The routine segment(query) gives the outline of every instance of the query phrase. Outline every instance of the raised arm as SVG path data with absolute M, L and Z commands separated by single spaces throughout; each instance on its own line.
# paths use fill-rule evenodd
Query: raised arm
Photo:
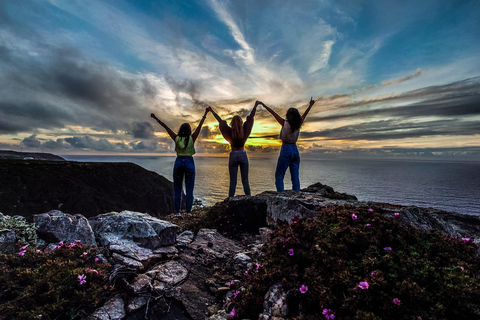
M 213 114 L 215 118 L 219 123 L 223 121 L 224 121 L 210 106 L 209 108 L 208 106 L 207 111 L 209 111 Z
M 305 120 L 305 119 L 307 116 L 310 110 L 314 104 L 315 103 L 315 99 L 314 101 L 312 96 L 311 99 L 309 103 L 309 106 L 304 113 L 301 118 L 302 118 L 302 124 Z
M 195 142 L 200 132 L 204 122 L 206 118 L 206 116 L 208 112 L 210 107 L 209 107 L 207 108 L 206 109 L 204 115 L 200 121 L 200 122 L 193 134 L 192 133 L 193 142 Z
M 153 112 L 151 115 L 151 117 L 154 119 L 163 127 L 164 127 L 167 132 L 174 141 L 176 140 L 177 134 L 172 130 L 162 121 L 158 118 L 156 116 Z
M 263 102 L 259 102 L 264 108 L 272 114 L 279 124 L 283 127 L 284 123 L 285 120 L 281 117 L 274 111 L 269 107 L 264 104 Z

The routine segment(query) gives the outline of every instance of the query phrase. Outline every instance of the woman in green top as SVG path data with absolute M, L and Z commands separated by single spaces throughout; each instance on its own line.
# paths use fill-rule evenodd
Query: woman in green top
M 193 205 L 193 193 L 195 177 L 195 164 L 192 156 L 195 152 L 194 144 L 199 134 L 209 109 L 205 109 L 205 113 L 193 134 L 191 128 L 190 124 L 186 123 L 182 124 L 177 134 L 168 127 L 164 122 L 159 119 L 152 112 L 151 117 L 155 119 L 161 126 L 165 128 L 167 132 L 175 142 L 175 150 L 177 154 L 177 157 L 175 161 L 173 173 L 174 187 L 174 205 L 175 213 L 180 214 L 181 197 L 183 181 L 185 178 L 186 200 L 186 210 L 187 214 L 191 214 L 191 210 Z

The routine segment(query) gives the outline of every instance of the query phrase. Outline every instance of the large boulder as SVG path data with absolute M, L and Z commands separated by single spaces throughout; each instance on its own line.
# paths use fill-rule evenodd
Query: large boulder
M 161 220 L 144 213 L 128 211 L 123 211 L 119 213 L 114 212 L 103 214 L 93 217 L 89 220 L 99 245 L 103 246 L 112 245 L 119 245 L 123 246 L 127 244 L 131 246 L 136 245 L 145 248 L 153 250 L 159 247 L 173 245 L 176 239 L 177 226 L 167 221 Z
M 97 245 L 95 240 L 95 236 L 90 225 L 85 217 L 79 214 L 73 215 L 67 214 L 57 210 L 55 210 L 42 214 L 34 215 L 34 222 L 37 227 L 37 237 L 48 243 L 54 243 L 62 241 L 65 242 L 73 242 L 77 240 L 89 247 L 96 247 Z

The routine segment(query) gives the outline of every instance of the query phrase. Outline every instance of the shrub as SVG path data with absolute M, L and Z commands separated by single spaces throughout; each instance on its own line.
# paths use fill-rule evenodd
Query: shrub
M 20 248 L 18 254 L 11 255 L 0 255 L 0 315 L 0 319 L 78 319 L 90 313 L 99 306 L 104 303 L 113 288 L 107 284 L 109 265 L 96 261 L 96 250 L 87 250 L 83 244 L 77 242 L 70 244 L 59 244 L 56 249 L 48 253 L 27 245 Z
M 235 318 L 257 318 L 262 309 L 263 297 L 270 286 L 279 282 L 288 293 L 288 304 L 291 317 L 309 319 L 331 318 L 331 313 L 338 319 L 480 319 L 480 262 L 476 245 L 466 239 L 453 238 L 440 232 L 420 230 L 400 224 L 399 219 L 384 217 L 368 208 L 355 208 L 346 206 L 322 210 L 316 218 L 304 219 L 295 218 L 291 225 L 283 224 L 272 234 L 269 243 L 264 246 L 265 256 L 261 263 L 264 267 L 250 269 L 244 283 L 245 290 L 234 299 Z

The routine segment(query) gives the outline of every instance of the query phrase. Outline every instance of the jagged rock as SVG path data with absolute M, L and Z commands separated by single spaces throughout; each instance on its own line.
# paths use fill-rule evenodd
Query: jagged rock
M 136 244 L 142 247 L 153 249 L 163 246 L 173 245 L 175 242 L 177 226 L 169 222 L 152 217 L 147 214 L 129 211 L 123 211 L 119 213 L 113 212 L 99 215 L 88 220 L 98 240 L 98 244 L 104 246 L 114 244 L 125 245 L 125 243 Z
M 264 308 L 263 313 L 259 316 L 259 320 L 272 320 L 277 317 L 281 319 L 287 318 L 288 314 L 287 296 L 287 292 L 282 288 L 281 284 L 277 283 L 270 288 L 265 295 L 264 300 Z
M 176 242 L 177 246 L 184 247 L 191 243 L 192 242 L 194 237 L 194 233 L 191 231 L 187 231 L 189 230 L 182 232 L 181 234 L 177 236 Z
M 234 241 L 224 237 L 217 232 L 216 229 L 200 229 L 197 234 L 194 240 L 188 247 L 194 250 L 202 249 L 206 254 L 217 255 L 221 255 L 225 256 L 225 250 L 227 254 L 234 254 L 242 251 L 242 248 L 235 243 Z M 211 243 L 211 246 L 208 244 Z
M 135 295 L 139 295 L 143 293 L 147 293 L 152 291 L 152 278 L 145 274 L 141 274 L 137 276 L 129 286 L 129 288 L 132 292 Z
M 150 266 L 163 260 L 164 258 L 163 253 L 155 253 L 150 249 L 141 247 L 135 244 L 129 243 L 125 243 L 121 245 L 116 244 L 109 247 L 110 251 L 138 261 L 142 263 L 142 264 L 146 269 Z
M 98 309 L 91 315 L 86 318 L 89 320 L 123 320 L 126 314 L 124 307 L 124 302 L 120 295 L 116 295 L 105 303 L 104 305 Z
M 114 263 L 126 266 L 138 272 L 144 270 L 144 266 L 141 262 L 131 258 L 126 257 L 122 255 L 115 253 L 113 253 L 111 259 Z
M 244 253 L 238 253 L 234 256 L 234 260 L 238 263 L 242 265 L 246 265 L 252 260 L 249 256 Z
M 154 254 L 160 254 L 165 258 L 171 258 L 176 255 L 178 254 L 178 250 L 173 246 L 169 246 L 165 247 L 162 247 L 158 248 L 153 251 Z
M 87 219 L 80 214 L 72 215 L 64 213 L 58 210 L 53 210 L 46 213 L 34 215 L 33 220 L 38 229 L 37 230 L 37 236 L 49 243 L 57 243 L 61 241 L 66 242 L 73 242 L 77 240 L 89 247 L 97 247 L 93 231 Z
M 128 304 L 126 309 L 127 313 L 132 313 L 144 307 L 148 302 L 150 298 L 151 297 L 145 296 L 134 296 Z
M 168 262 L 154 267 L 146 273 L 151 279 L 157 280 L 166 284 L 171 287 L 177 286 L 180 282 L 184 281 L 188 274 L 188 270 L 177 261 L 170 261 Z

